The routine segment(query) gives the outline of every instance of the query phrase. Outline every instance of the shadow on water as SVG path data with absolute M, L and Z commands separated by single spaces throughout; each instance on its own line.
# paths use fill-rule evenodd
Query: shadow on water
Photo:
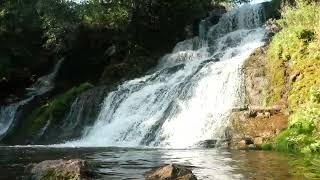
M 222 179 L 220 180 L 232 179 L 316 179 L 320 177 L 320 156 L 306 156 L 290 154 L 285 154 L 273 152 L 253 151 L 231 151 L 215 149 L 182 149 L 178 150 L 162 149 L 144 149 L 122 148 L 58 148 L 36 147 L 0 147 L 0 179 L 25 179 L 26 175 L 24 171 L 25 166 L 30 163 L 36 163 L 44 160 L 59 159 L 70 159 L 77 158 L 86 159 L 97 167 L 96 171 L 101 179 L 143 179 L 144 172 L 160 165 L 172 163 L 178 163 L 190 167 L 199 179 Z

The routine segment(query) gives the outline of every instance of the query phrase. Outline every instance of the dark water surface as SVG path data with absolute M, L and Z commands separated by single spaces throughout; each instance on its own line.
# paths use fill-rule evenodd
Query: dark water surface
M 219 179 L 223 180 L 234 179 L 303 179 L 316 178 L 315 172 L 319 166 L 313 164 L 320 161 L 296 155 L 284 154 L 272 152 L 254 151 L 231 151 L 215 149 L 195 149 L 179 150 L 157 149 L 142 149 L 120 148 L 58 148 L 36 147 L 0 147 L 0 179 L 23 179 L 27 176 L 24 171 L 25 166 L 30 163 L 36 163 L 44 160 L 59 159 L 69 159 L 78 158 L 85 159 L 92 163 L 96 164 L 98 168 L 96 172 L 100 175 L 100 179 L 116 180 L 121 179 L 143 179 L 144 172 L 158 166 L 169 163 L 178 163 L 190 167 L 199 179 Z M 312 168 L 305 169 L 308 165 Z

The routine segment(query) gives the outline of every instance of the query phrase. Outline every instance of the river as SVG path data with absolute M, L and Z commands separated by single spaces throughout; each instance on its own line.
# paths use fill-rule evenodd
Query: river
M 70 159 L 79 158 L 87 160 L 96 167 L 95 171 L 98 175 L 98 179 L 118 180 L 121 179 L 142 179 L 145 172 L 153 168 L 164 164 L 177 163 L 190 167 L 195 174 L 200 179 L 213 179 L 217 180 L 240 179 L 307 179 L 312 177 L 312 172 L 317 171 L 311 168 L 320 168 L 311 164 L 314 162 L 319 162 L 319 158 L 311 157 L 308 158 L 300 155 L 260 151 L 232 151 L 221 149 L 160 149 L 118 148 L 114 147 L 104 148 L 52 148 L 37 146 L 23 147 L 0 147 L 0 179 L 25 179 L 27 175 L 24 170 L 29 163 L 36 163 L 44 160 L 57 159 Z M 310 162 L 310 167 L 307 166 Z

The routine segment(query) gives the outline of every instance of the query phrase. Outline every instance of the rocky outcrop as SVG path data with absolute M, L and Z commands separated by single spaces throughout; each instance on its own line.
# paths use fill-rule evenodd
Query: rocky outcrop
M 31 174 L 31 179 L 39 180 L 42 179 L 50 179 L 69 180 L 67 179 L 79 180 L 92 179 L 93 177 L 92 168 L 86 161 L 77 159 L 72 159 L 74 160 L 51 160 L 43 161 L 37 164 L 31 164 L 26 167 L 26 171 Z
M 282 29 L 275 19 L 269 19 L 266 23 L 266 29 L 269 33 L 273 35 L 281 31 Z
M 268 85 L 268 80 L 266 76 L 266 52 L 267 48 L 265 47 L 261 47 L 256 50 L 245 63 L 244 65 L 245 81 L 246 92 L 247 102 L 250 106 L 263 106 L 265 94 L 268 92 L 266 92 L 266 88 Z
M 278 102 L 280 103 L 278 105 L 270 106 L 266 106 L 265 100 L 268 92 L 269 81 L 266 72 L 266 63 L 267 59 L 266 54 L 267 47 L 261 47 L 256 50 L 244 64 L 244 68 L 247 106 L 244 108 L 234 110 L 231 119 L 231 125 L 229 134 L 230 138 L 229 147 L 232 149 L 264 149 L 266 144 L 272 141 L 275 136 L 283 129 L 287 128 L 288 124 L 288 115 L 285 103 Z
M 267 111 L 259 113 L 254 113 L 250 114 L 250 111 L 244 111 L 238 112 L 233 113 L 231 125 L 231 135 L 230 148 L 235 149 L 259 149 L 264 148 L 263 145 L 268 143 L 279 133 L 288 126 L 288 116 L 283 114 L 282 112 L 277 112 Z
M 197 179 L 195 175 L 193 174 L 191 170 L 186 167 L 180 165 L 174 164 L 170 164 L 172 165 L 166 165 L 156 169 L 152 170 L 149 171 L 145 173 L 145 179 L 148 180 L 195 180 Z

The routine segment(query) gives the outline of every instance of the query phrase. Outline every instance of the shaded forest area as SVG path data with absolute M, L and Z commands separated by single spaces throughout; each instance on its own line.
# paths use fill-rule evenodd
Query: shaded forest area
M 38 78 L 48 73 L 59 60 L 65 59 L 57 78 L 57 92 L 63 92 L 73 87 L 85 82 L 102 85 L 110 85 L 125 79 L 133 78 L 145 72 L 156 64 L 160 56 L 172 49 L 176 42 L 197 33 L 197 25 L 200 19 L 207 16 L 208 12 L 214 8 L 225 9 L 209 0 L 188 0 L 184 1 L 174 0 L 157 0 L 153 1 L 145 0 L 136 1 L 120 0 L 105 1 L 91 0 L 80 4 L 64 0 L 6 0 L 0 2 L 0 104 L 6 104 L 11 103 L 23 98 L 26 88 L 32 84 Z

